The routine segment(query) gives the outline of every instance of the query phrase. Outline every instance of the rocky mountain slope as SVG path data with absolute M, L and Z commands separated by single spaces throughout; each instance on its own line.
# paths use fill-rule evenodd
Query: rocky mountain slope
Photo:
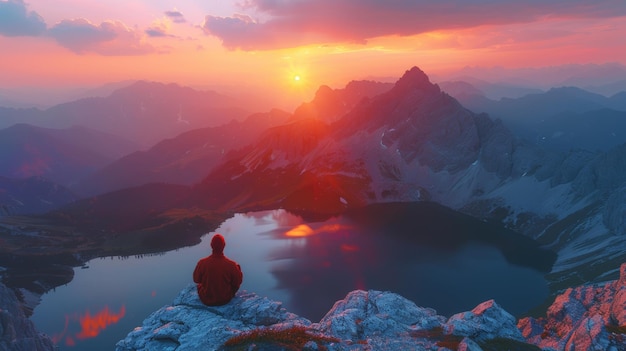
M 198 182 L 226 157 L 229 152 L 245 147 L 258 137 L 263 131 L 271 127 L 285 123 L 291 114 L 280 110 L 273 110 L 269 112 L 253 114 L 241 122 L 235 120 L 221 126 L 196 129 L 183 133 L 173 138 L 164 140 L 145 151 L 138 151 L 121 158 L 88 176 L 77 184 L 73 189 L 81 194 L 90 195 L 95 195 L 116 190 L 138 186 L 150 183 L 192 184 Z
M 599 153 L 582 151 L 554 152 L 516 138 L 502 123 L 487 116 L 474 114 L 433 84 L 421 70 L 412 67 L 388 92 L 363 101 L 334 123 L 329 124 L 318 118 L 302 118 L 267 131 L 249 152 L 233 156 L 195 187 L 192 203 L 219 210 L 245 211 L 254 209 L 283 207 L 296 212 L 329 215 L 366 204 L 387 201 L 433 201 L 485 220 L 496 221 L 538 240 L 557 252 L 559 257 L 550 277 L 555 289 L 616 276 L 619 263 L 626 260 L 623 218 L 626 204 L 623 200 L 626 177 L 626 150 L 624 145 Z
M 337 301 L 323 318 L 315 323 L 286 311 L 280 302 L 272 301 L 252 293 L 241 292 L 227 305 L 219 307 L 207 307 L 200 302 L 194 284 L 183 289 L 171 306 L 166 306 L 155 312 L 116 345 L 116 351 L 163 350 L 267 350 L 408 350 L 574 350 L 582 351 L 601 350 L 626 351 L 626 264 L 623 264 L 619 280 L 569 289 L 557 297 L 545 316 L 538 319 L 528 317 L 518 321 L 493 300 L 483 302 L 470 311 L 460 313 L 447 317 L 439 315 L 433 309 L 418 306 L 413 302 L 391 292 L 357 290 L 349 293 L 343 300 Z

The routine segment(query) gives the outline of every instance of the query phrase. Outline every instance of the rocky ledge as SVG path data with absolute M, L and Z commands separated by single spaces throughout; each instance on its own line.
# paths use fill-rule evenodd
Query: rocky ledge
M 418 306 L 413 302 L 391 292 L 355 290 L 349 293 L 343 300 L 337 301 L 330 311 L 316 324 L 285 310 L 281 303 L 247 292 L 240 292 L 229 304 L 219 307 L 207 307 L 200 302 L 194 286 L 190 285 L 182 291 L 171 306 L 166 306 L 155 312 L 116 345 L 116 351 L 145 350 L 155 351 L 224 350 L 480 350 L 602 350 L 621 351 L 626 349 L 626 263 L 621 268 L 620 280 L 594 285 L 587 285 L 567 290 L 558 296 L 542 318 L 525 318 L 518 321 L 493 300 L 482 303 L 470 311 L 456 314 L 448 318 L 438 315 L 435 310 Z
M 46 336 L 37 332 L 33 324 L 26 316 L 24 303 L 19 299 L 14 290 L 7 287 L 0 282 L 0 351 L 51 351 L 55 349 L 52 340 Z

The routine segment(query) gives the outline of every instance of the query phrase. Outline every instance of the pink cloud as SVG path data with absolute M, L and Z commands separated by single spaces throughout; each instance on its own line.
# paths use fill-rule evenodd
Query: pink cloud
M 469 1 L 453 0 L 432 1 L 428 0 L 405 1 L 401 0 L 384 1 L 380 0 L 367 1 L 357 0 L 310 0 L 288 1 L 266 0 L 246 0 L 241 6 L 242 10 L 251 10 L 266 20 L 256 20 L 246 15 L 237 15 L 230 17 L 206 16 L 203 28 L 206 34 L 219 37 L 226 48 L 248 50 L 284 48 L 299 45 L 341 42 L 364 43 L 369 39 L 384 36 L 408 36 L 432 31 L 471 28 L 483 25 L 502 25 L 533 22 L 548 19 L 606 18 L 626 16 L 626 2 L 622 0 L 599 0 L 591 2 L 584 0 L 560 0 L 546 1 L 542 0 L 508 1 L 478 0 Z
M 85 19 L 80 18 L 71 20 L 64 20 L 49 29 L 49 33 L 60 45 L 78 54 L 82 54 L 90 52 L 108 56 L 120 56 L 141 55 L 155 52 L 156 49 L 142 40 L 141 32 L 130 28 L 118 21 L 106 21 L 98 25 L 93 24 L 89 21 Z
M 165 12 L 165 15 L 171 20 L 175 23 L 185 23 L 187 22 L 182 12 L 179 11 L 175 9 L 174 10 L 170 10 Z

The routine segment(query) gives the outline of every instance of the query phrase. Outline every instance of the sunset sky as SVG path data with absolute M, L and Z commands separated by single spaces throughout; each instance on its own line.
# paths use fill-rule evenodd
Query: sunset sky
M 94 87 L 110 82 L 137 79 L 177 83 L 194 86 L 233 86 L 262 87 L 277 94 L 309 96 L 319 85 L 344 86 L 349 80 L 377 77 L 398 77 L 411 66 L 418 66 L 429 74 L 441 74 L 467 66 L 539 67 L 573 63 L 626 63 L 626 1 L 622 0 L 440 0 L 436 1 L 414 0 L 183 0 L 176 1 L 156 0 L 0 0 L 0 89 L 13 89 L 31 87 Z

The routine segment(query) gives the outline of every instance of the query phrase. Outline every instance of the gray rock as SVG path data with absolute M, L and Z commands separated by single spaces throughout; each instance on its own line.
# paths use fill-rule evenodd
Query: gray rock
M 120 351 L 133 350 L 159 351 L 172 350 L 182 351 L 189 350 L 215 350 L 228 339 L 242 332 L 270 325 L 285 328 L 298 325 L 306 326 L 310 325 L 310 321 L 288 312 L 283 308 L 281 303 L 251 293 L 241 292 L 229 303 L 223 306 L 212 307 L 202 304 L 198 297 L 195 285 L 191 284 L 183 290 L 175 299 L 173 305 L 164 307 L 150 315 L 141 326 L 129 333 L 126 338 L 117 343 L 116 350 Z
M 621 235 L 626 235 L 626 183 L 619 188 L 614 190 L 609 196 L 606 202 L 603 213 L 603 223 L 614 233 Z
M 358 350 L 427 350 L 440 349 L 439 343 L 443 340 L 456 339 L 458 334 L 465 336 L 459 345 L 465 350 L 480 351 L 479 342 L 499 337 L 524 341 L 516 327 L 514 318 L 491 301 L 479 305 L 472 311 L 456 315 L 447 322 L 445 317 L 437 315 L 433 309 L 421 307 L 397 294 L 373 290 L 365 291 L 359 290 L 351 292 L 342 300 L 336 302 L 319 323 L 312 323 L 284 310 L 280 303 L 245 292 L 239 293 L 228 305 L 217 307 L 204 306 L 199 300 L 194 286 L 190 285 L 182 291 L 171 306 L 165 306 L 148 317 L 141 326 L 130 332 L 126 338 L 116 344 L 116 351 L 145 350 L 156 351 L 175 350 L 179 351 L 194 350 L 220 350 L 225 342 L 232 337 L 253 330 L 266 330 L 283 331 L 295 327 L 305 328 L 307 334 L 312 335 L 312 339 L 298 347 L 304 350 L 327 349 L 331 351 Z M 260 343 L 250 345 L 249 350 L 273 350 L 277 347 Z M 322 337 L 324 341 L 314 340 L 314 336 Z
M 54 350 L 54 346 L 50 338 L 37 332 L 32 322 L 26 316 L 23 310 L 21 303 L 13 290 L 0 283 L 0 351 L 48 351 Z
M 523 341 L 525 340 L 517 327 L 517 320 L 509 313 L 503 309 L 493 300 L 489 300 L 480 304 L 471 311 L 453 315 L 447 322 L 444 329 L 448 334 L 468 337 L 478 342 L 482 342 L 497 338 L 502 338 Z
M 537 319 L 530 317 L 519 320 L 518 326 L 526 340 L 546 350 L 566 351 L 626 350 L 626 346 L 623 342 L 623 334 L 614 334 L 608 331 L 607 326 L 617 327 L 626 325 L 626 263 L 621 266 L 619 280 L 602 284 L 581 286 L 576 288 L 570 288 L 556 297 L 554 302 L 548 309 L 545 317 Z

